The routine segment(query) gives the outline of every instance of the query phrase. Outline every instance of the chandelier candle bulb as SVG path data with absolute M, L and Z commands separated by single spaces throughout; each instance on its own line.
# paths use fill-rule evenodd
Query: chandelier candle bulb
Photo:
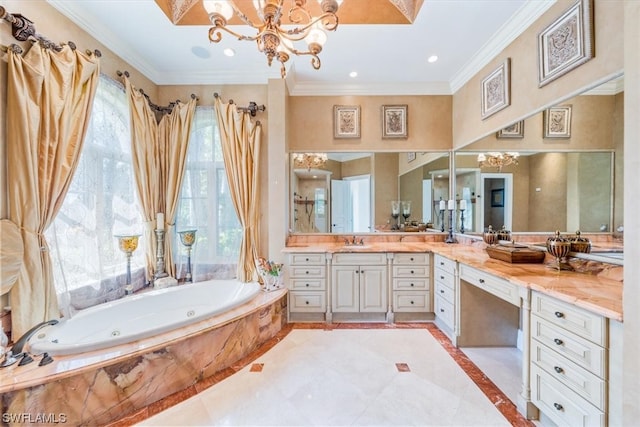
M 455 200 L 452 199 L 448 201 L 448 210 L 452 211 L 455 210 Z

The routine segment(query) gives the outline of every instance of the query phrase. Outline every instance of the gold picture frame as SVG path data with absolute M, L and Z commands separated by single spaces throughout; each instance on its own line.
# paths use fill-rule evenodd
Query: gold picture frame
M 408 105 L 382 105 L 382 138 L 386 139 L 401 138 L 408 138 L 407 123 L 407 117 Z
M 510 58 L 507 58 L 502 64 L 495 69 L 486 77 L 482 80 L 481 89 L 481 115 L 483 120 L 510 105 Z
M 502 139 L 523 138 L 524 136 L 524 120 L 522 120 L 500 130 L 496 134 L 497 139 Z
M 570 8 L 538 34 L 539 87 L 542 87 L 588 61 L 595 56 L 594 47 L 595 47 L 593 17 L 593 0 L 577 0 Z
M 334 138 L 338 139 L 345 138 L 360 138 L 360 106 L 334 105 Z
M 543 137 L 551 139 L 556 138 L 571 138 L 571 123 L 572 105 L 562 105 L 549 108 L 544 111 L 543 120 L 544 131 L 543 132 Z

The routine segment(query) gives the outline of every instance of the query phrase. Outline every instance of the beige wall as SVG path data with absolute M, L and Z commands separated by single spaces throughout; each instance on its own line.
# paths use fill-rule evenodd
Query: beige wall
M 572 4 L 574 0 L 559 0 L 554 5 L 459 90 L 453 95 L 453 147 L 459 148 L 528 116 L 534 111 L 538 111 L 581 92 L 598 81 L 606 81 L 623 70 L 623 36 L 620 24 L 623 20 L 624 1 L 595 0 L 595 57 L 578 68 L 548 84 L 538 89 L 538 61 L 537 34 Z M 482 80 L 507 58 L 511 58 L 511 105 L 484 120 L 481 119 L 480 92 Z
M 418 151 L 447 150 L 451 147 L 452 133 L 451 120 L 452 96 L 303 96 L 299 97 L 291 97 L 289 114 L 291 119 L 289 129 L 290 151 L 350 151 L 354 152 L 381 151 Z M 361 137 L 357 139 L 333 139 L 333 105 L 359 105 L 361 109 Z M 382 139 L 381 106 L 393 104 L 408 104 L 408 139 Z

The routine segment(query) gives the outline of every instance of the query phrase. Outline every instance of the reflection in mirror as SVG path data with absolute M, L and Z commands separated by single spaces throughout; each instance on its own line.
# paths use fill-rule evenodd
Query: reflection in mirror
M 551 232 L 555 230 L 567 231 L 598 232 L 610 231 L 612 226 L 613 152 L 555 152 L 533 153 L 521 152 L 517 164 L 506 166 L 499 171 L 495 168 L 479 168 L 478 153 L 456 153 L 456 192 L 458 200 L 465 199 L 471 208 L 465 214 L 465 229 L 479 233 L 491 225 L 496 230 L 504 227 L 514 232 Z
M 438 199 L 448 199 L 448 153 L 419 153 L 413 157 L 403 153 L 328 153 L 325 164 L 313 164 L 297 162 L 292 152 L 290 228 L 293 233 L 352 233 L 396 231 L 405 220 L 411 223 L 433 223 L 435 228 L 438 219 L 432 208 Z M 398 206 L 397 215 L 393 211 L 394 201 Z M 399 170 L 409 171 L 399 176 Z

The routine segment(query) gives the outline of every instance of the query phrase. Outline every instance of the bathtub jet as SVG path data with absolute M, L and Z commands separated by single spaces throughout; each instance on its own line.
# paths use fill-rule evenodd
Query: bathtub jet
M 182 286 L 155 290 L 85 309 L 69 319 L 62 319 L 56 324 L 42 327 L 37 334 L 27 340 L 29 350 L 34 354 L 45 353 L 52 355 L 66 355 L 102 349 L 139 340 L 197 322 L 239 306 L 253 299 L 260 291 L 260 284 L 256 282 L 245 283 L 234 280 L 211 280 Z

